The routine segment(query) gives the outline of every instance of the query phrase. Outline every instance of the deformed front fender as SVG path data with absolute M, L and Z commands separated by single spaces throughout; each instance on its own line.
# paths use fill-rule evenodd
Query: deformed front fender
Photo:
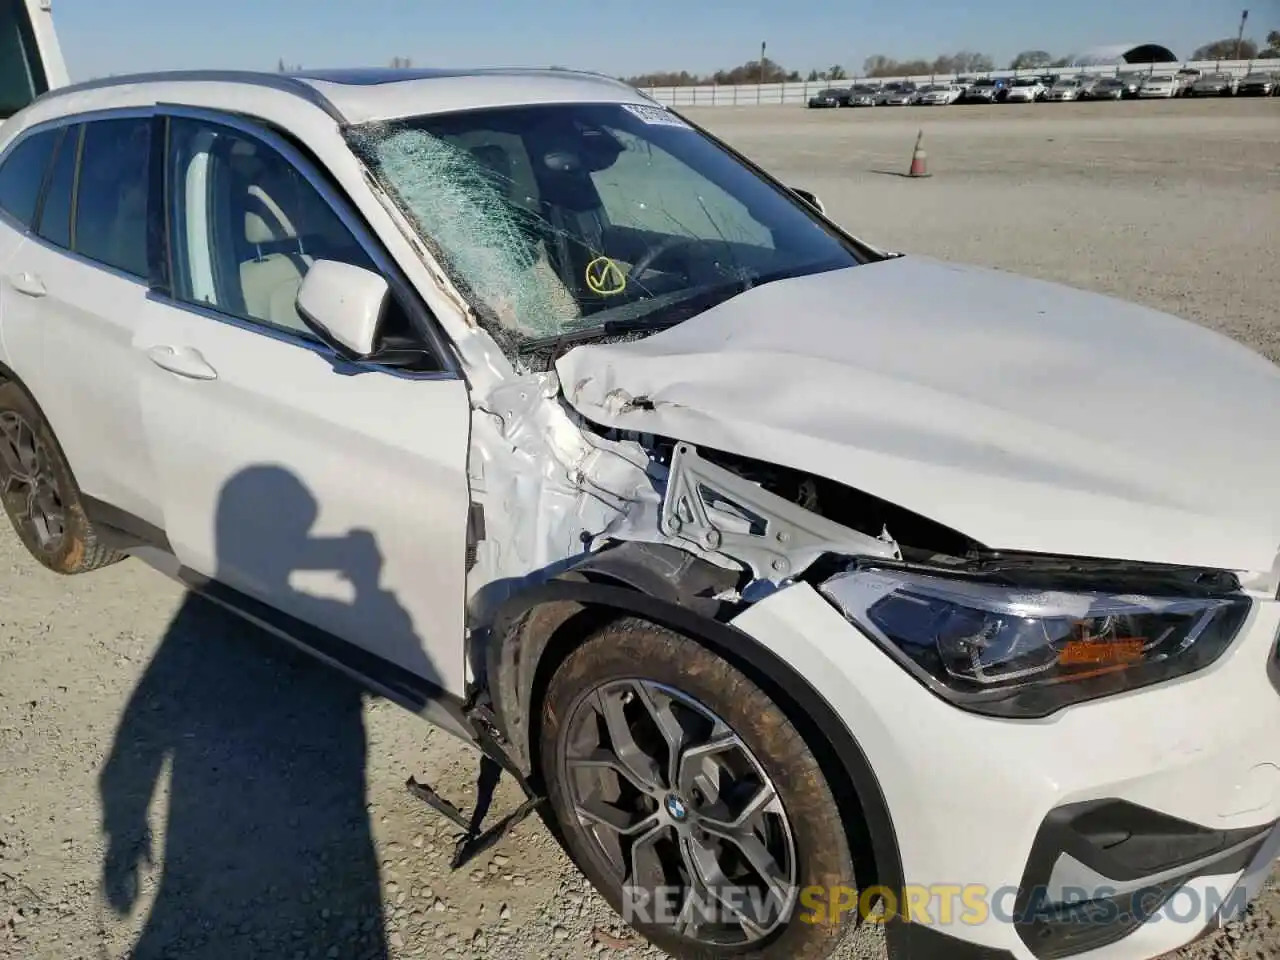
M 486 655 L 487 683 L 496 721 L 508 742 L 508 753 L 526 775 L 536 778 L 537 713 L 541 693 L 555 667 L 571 649 L 604 623 L 622 616 L 638 616 L 697 640 L 747 674 L 785 709 L 809 742 L 836 766 L 827 772 L 844 782 L 833 784 L 837 797 L 852 797 L 856 802 L 849 827 L 853 842 L 874 861 L 873 880 L 897 890 L 902 885 L 902 864 L 894 825 L 879 781 L 856 737 L 814 685 L 779 655 L 727 620 L 743 611 L 742 604 L 722 602 L 717 596 L 732 586 L 736 575 L 669 545 L 626 543 L 594 555 L 552 579 L 507 600 L 495 616 Z M 894 940 L 900 935 L 897 924 L 890 924 Z
M 621 616 L 637 616 L 704 641 L 706 632 L 739 634 L 720 620 L 732 612 L 732 606 L 717 597 L 733 587 L 738 575 L 670 545 L 628 542 L 593 554 L 549 580 L 508 598 L 498 609 L 493 621 L 485 654 L 485 679 L 498 725 L 510 744 L 510 753 L 527 775 L 533 773 L 533 717 L 540 684 L 572 645 L 606 622 Z M 740 645 L 740 638 L 719 642 Z

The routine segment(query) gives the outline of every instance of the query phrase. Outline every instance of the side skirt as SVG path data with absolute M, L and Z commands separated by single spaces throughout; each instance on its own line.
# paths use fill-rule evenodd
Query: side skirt
M 368 689 L 474 746 L 479 746 L 462 700 L 423 678 L 324 630 L 276 609 L 235 589 L 186 567 L 180 567 L 176 578 L 188 589 L 278 637 L 351 677 Z
M 419 676 L 321 628 L 280 611 L 270 605 L 180 564 L 163 530 L 119 508 L 82 494 L 86 513 L 102 537 L 112 547 L 132 555 L 201 596 L 348 675 L 370 691 L 385 698 L 480 749 L 480 739 L 463 700 Z

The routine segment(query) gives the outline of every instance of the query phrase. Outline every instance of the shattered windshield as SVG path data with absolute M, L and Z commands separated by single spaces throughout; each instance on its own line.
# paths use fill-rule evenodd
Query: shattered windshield
M 353 147 L 437 254 L 488 327 L 514 348 L 525 342 L 671 325 L 761 283 L 857 265 L 862 261 L 858 249 L 821 224 L 796 197 L 758 177 L 719 146 L 665 109 L 649 105 L 608 103 L 543 105 L 470 111 L 364 125 L 348 133 Z

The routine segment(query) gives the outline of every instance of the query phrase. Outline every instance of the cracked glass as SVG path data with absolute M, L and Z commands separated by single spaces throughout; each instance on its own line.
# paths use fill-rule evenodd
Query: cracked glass
M 643 104 L 592 103 L 519 106 L 415 117 L 358 126 L 349 131 L 349 142 L 472 302 L 483 323 L 508 346 L 668 327 L 762 283 L 857 265 L 866 259 L 789 191 L 761 177 L 717 143 L 663 108 Z

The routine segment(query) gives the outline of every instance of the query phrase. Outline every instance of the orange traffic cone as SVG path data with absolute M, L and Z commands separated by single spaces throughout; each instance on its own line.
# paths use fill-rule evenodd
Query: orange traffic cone
M 923 131 L 921 130 L 918 135 L 912 155 L 908 176 L 913 178 L 928 177 L 931 175 L 927 172 L 927 156 L 922 146 Z

